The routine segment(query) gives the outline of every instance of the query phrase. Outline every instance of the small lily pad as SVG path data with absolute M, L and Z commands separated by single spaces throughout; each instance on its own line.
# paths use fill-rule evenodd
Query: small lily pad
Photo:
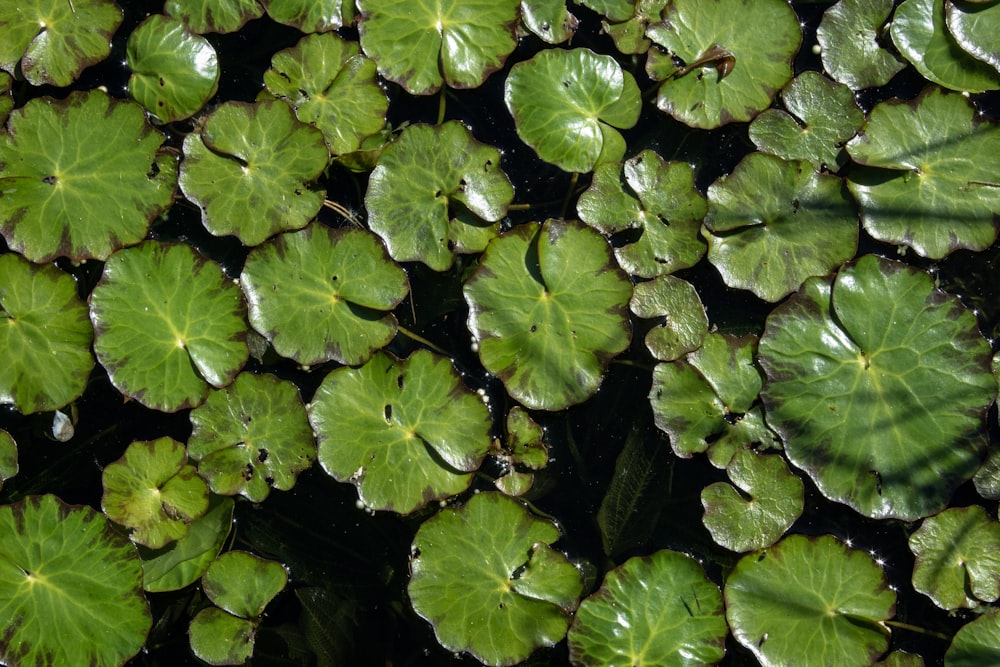
M 285 568 L 278 562 L 264 559 L 243 551 L 229 551 L 219 556 L 210 566 L 202 577 L 202 589 L 212 603 L 231 614 L 244 618 L 254 618 L 260 616 L 269 602 L 286 587 L 288 577 Z
M 709 327 L 708 318 L 698 293 L 692 284 L 673 276 L 661 276 L 649 282 L 635 284 L 629 305 L 631 310 L 636 316 L 646 319 L 664 319 L 661 323 L 648 332 L 645 339 L 646 347 L 655 358 L 662 361 L 673 361 L 700 347 Z
M 513 406 L 508 413 L 506 421 L 507 438 L 503 447 L 495 446 L 493 453 L 507 472 L 494 482 L 498 489 L 511 496 L 521 496 L 529 490 L 534 480 L 533 472 L 547 467 L 549 458 L 543 430 L 521 406 Z
M 620 21 L 602 20 L 602 28 L 614 41 L 616 47 L 622 54 L 643 54 L 649 50 L 652 42 L 646 35 L 649 25 L 660 20 L 662 12 L 669 0 L 637 0 L 634 5 L 633 12 L 630 17 Z
M 892 0 L 841 0 L 824 12 L 816 34 L 817 40 L 821 47 L 821 54 L 824 68 L 833 79 L 855 90 L 882 86 L 888 83 L 907 64 L 893 51 L 883 47 L 888 31 L 888 22 L 896 3 Z
M 525 27 L 548 44 L 559 44 L 571 39 L 579 25 L 579 21 L 567 8 L 565 0 L 521 0 L 521 19 Z
M 441 645 L 452 651 L 465 651 L 487 665 L 514 665 L 526 659 L 536 648 L 553 645 L 564 637 L 583 587 L 579 571 L 560 553 L 549 547 L 560 536 L 555 524 L 533 516 L 521 503 L 498 493 L 486 492 L 474 496 L 464 507 L 444 510 L 420 525 L 411 548 L 409 596 L 415 612 L 430 622 Z
M 167 15 L 182 20 L 192 32 L 199 34 L 212 33 L 229 33 L 237 31 L 246 23 L 263 15 L 264 9 L 257 0 L 167 0 L 164 6 L 164 11 Z
M 945 6 L 947 27 L 950 33 L 967 53 L 1000 71 L 1000 49 L 995 38 L 1000 28 L 1000 4 L 993 2 L 981 7 L 957 2 L 948 2 Z
M 986 613 L 960 628 L 954 637 L 945 655 L 945 667 L 982 667 L 983 665 L 1000 664 L 1000 611 L 995 609 Z
M 189 627 L 189 638 L 191 650 L 197 658 L 211 665 L 242 665 L 253 655 L 259 621 L 237 617 L 216 607 L 207 607 L 199 612 L 192 620 Z

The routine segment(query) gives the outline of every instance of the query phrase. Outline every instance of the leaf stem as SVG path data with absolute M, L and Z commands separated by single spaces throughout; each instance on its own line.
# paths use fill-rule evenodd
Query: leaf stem
M 446 113 L 446 93 L 447 87 L 446 85 L 442 85 L 439 96 L 439 105 L 437 121 L 437 125 L 443 124 Z
M 952 636 L 939 632 L 918 626 L 898 621 L 889 620 L 884 621 L 885 625 L 900 629 L 918 633 L 946 641 L 952 641 Z
M 409 338 L 429 348 L 435 352 L 451 359 L 451 355 L 447 351 L 433 343 L 427 339 L 401 325 L 397 324 L 397 330 Z
M 332 210 L 345 219 L 353 225 L 358 227 L 362 227 L 361 221 L 360 221 L 355 213 L 343 205 L 337 202 L 328 199 L 324 199 L 323 206 Z
M 569 207 L 570 201 L 575 191 L 578 180 L 579 174 L 573 171 L 570 183 L 565 197 L 563 201 L 562 208 L 560 214 L 560 219 L 566 219 L 566 214 Z

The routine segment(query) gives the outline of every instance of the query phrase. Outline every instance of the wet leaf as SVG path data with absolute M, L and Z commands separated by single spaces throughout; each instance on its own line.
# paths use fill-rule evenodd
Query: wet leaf
M 996 664 L 1000 659 L 1000 612 L 994 609 L 960 628 L 954 637 L 945 656 L 945 667 L 979 667 L 983 665 Z
M 905 62 L 893 51 L 882 47 L 888 36 L 888 21 L 895 5 L 894 0 L 841 0 L 825 11 L 816 34 L 820 46 L 824 68 L 833 79 L 856 90 L 886 85 L 905 66 Z
M 550 44 L 559 44 L 571 39 L 579 25 L 579 21 L 567 8 L 565 0 L 521 0 L 521 20 L 529 30 L 544 41 Z
M 167 0 L 164 6 L 164 12 L 171 17 L 182 20 L 192 32 L 199 34 L 212 33 L 231 33 L 237 31 L 246 23 L 263 15 L 265 9 L 255 0 Z
M 269 602 L 286 587 L 288 578 L 286 570 L 279 562 L 264 559 L 244 551 L 229 551 L 219 556 L 210 566 L 202 578 L 202 587 L 205 594 L 213 604 L 234 615 L 244 618 L 252 618 L 260 616 Z
M 252 656 L 254 651 L 258 622 L 234 616 L 216 607 L 207 607 L 199 612 L 191 621 L 188 632 L 191 650 L 198 658 L 211 665 L 241 665 Z
M 277 22 L 295 27 L 306 33 L 321 33 L 337 29 L 348 23 L 347 19 L 351 18 L 351 7 L 346 10 L 342 6 L 349 0 L 261 0 L 269 16 Z
M 635 284 L 629 305 L 631 310 L 636 316 L 646 319 L 664 319 L 648 332 L 645 339 L 646 347 L 655 358 L 661 361 L 673 361 L 700 347 L 709 327 L 708 318 L 698 293 L 692 284 L 673 276 L 661 276 L 649 282 Z
M 949 32 L 966 52 L 1000 71 L 1000 46 L 994 38 L 1000 29 L 1000 3 L 983 3 L 983 7 L 950 1 L 945 3 L 946 21 Z

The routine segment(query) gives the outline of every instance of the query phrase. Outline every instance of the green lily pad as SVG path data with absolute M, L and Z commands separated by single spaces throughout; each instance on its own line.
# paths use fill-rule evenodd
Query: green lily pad
M 758 115 L 749 126 L 749 136 L 759 150 L 790 160 L 807 160 L 817 169 L 827 166 L 832 171 L 839 169 L 847 159 L 843 149 L 844 144 L 855 135 L 864 122 L 864 115 L 854 99 L 853 91 L 845 85 L 831 81 L 818 72 L 804 71 L 789 83 L 780 93 L 785 110 L 769 109 Z
M 570 660 L 574 665 L 604 667 L 619 665 L 642 667 L 677 665 L 710 665 L 719 662 L 725 656 L 725 639 L 728 633 L 721 594 L 717 586 L 709 580 L 700 564 L 690 556 L 662 549 L 648 557 L 635 557 L 608 572 L 600 588 L 582 601 L 568 634 Z
M 982 667 L 983 665 L 1000 664 L 1000 611 L 995 609 L 986 613 L 959 629 L 945 655 L 945 667 Z
M 1000 71 L 1000 50 L 995 37 L 1000 28 L 1000 3 L 983 3 L 982 7 L 964 3 L 948 2 L 945 6 L 947 28 L 964 51 Z
M 211 665 L 242 665 L 253 655 L 259 621 L 237 617 L 216 607 L 207 607 L 199 612 L 192 620 L 189 627 L 189 638 L 191 650 L 197 658 Z
M 812 538 L 793 534 L 769 549 L 745 555 L 737 564 L 727 579 L 724 592 L 729 625 L 736 639 L 756 656 L 763 667 L 799 664 L 833 665 L 862 667 L 871 664 L 888 649 L 890 631 L 883 623 L 893 616 L 896 598 L 881 569 L 867 553 L 849 548 L 829 535 Z
M 899 650 L 890 653 L 883 659 L 875 663 L 875 667 L 926 667 L 923 658 L 919 655 Z
M 623 170 L 616 164 L 597 165 L 591 185 L 578 199 L 577 210 L 580 219 L 607 235 L 630 229 L 641 229 L 642 233 L 638 240 L 615 248 L 615 255 L 623 269 L 636 276 L 650 278 L 693 266 L 704 256 L 706 244 L 698 233 L 708 208 L 704 196 L 695 188 L 693 169 L 689 163 L 666 162 L 653 151 L 646 150 L 625 162 Z M 631 192 L 627 192 L 622 181 L 623 176 Z
M 233 234 L 248 246 L 258 245 L 277 232 L 303 228 L 316 214 L 324 202 L 325 192 L 311 184 L 320 176 L 327 164 L 329 154 L 321 132 L 296 119 L 290 107 L 282 101 L 269 100 L 252 104 L 228 102 L 216 109 L 205 121 L 201 132 L 188 135 L 183 144 L 184 159 L 181 165 L 179 183 L 184 195 L 202 210 L 202 221 L 208 231 L 217 236 Z
M 237 31 L 246 23 L 263 15 L 264 9 L 257 0 L 167 0 L 164 6 L 164 12 L 171 17 L 182 20 L 192 32 L 199 34 L 212 33 L 229 33 Z
M 546 467 L 549 460 L 548 451 L 543 430 L 531 417 L 529 413 L 520 406 L 514 405 L 508 413 L 506 420 L 507 439 L 502 448 L 496 443 L 492 452 L 506 472 L 494 482 L 496 487 L 508 495 L 519 496 L 529 491 L 535 478 L 532 472 Z
M 168 437 L 146 442 L 132 442 L 120 459 L 107 465 L 102 474 L 103 488 L 102 509 L 108 518 L 129 528 L 132 541 L 156 550 L 182 537 L 187 533 L 190 522 L 204 514 L 208 508 L 208 487 L 193 466 L 189 465 L 184 445 Z
M 564 638 L 583 586 L 579 571 L 560 553 L 549 547 L 560 536 L 555 524 L 533 516 L 521 503 L 496 492 L 474 495 L 464 507 L 444 510 L 420 525 L 411 548 L 409 596 L 415 612 L 432 624 L 439 643 L 450 651 L 466 651 L 486 665 L 514 665 L 526 659 L 536 648 L 552 645 Z
M 856 90 L 886 85 L 905 66 L 905 62 L 893 51 L 883 48 L 884 39 L 887 35 L 889 18 L 894 8 L 895 0 L 841 0 L 824 12 L 816 36 L 819 44 L 824 68 L 833 79 Z
M 810 475 L 824 496 L 849 505 L 868 517 L 913 520 L 944 509 L 954 489 L 974 475 L 985 447 L 984 415 L 997 390 L 990 368 L 990 347 L 979 331 L 975 317 L 955 297 L 935 289 L 930 275 L 898 263 L 869 255 L 842 269 L 834 279 L 809 279 L 797 294 L 769 314 L 757 357 L 769 380 L 761 393 L 769 423 L 782 437 L 789 460 Z
M 929 597 L 940 607 L 945 609 L 974 608 L 988 602 L 995 602 L 1000 595 L 1000 523 L 988 515 L 984 508 L 979 505 L 961 508 L 951 507 L 936 515 L 927 518 L 909 538 L 909 546 L 916 559 L 912 575 L 914 588 Z
M 567 9 L 565 0 L 521 0 L 521 19 L 525 27 L 548 44 L 557 44 L 565 42 L 573 37 L 580 21 Z
M 375 61 L 382 76 L 401 85 L 412 94 L 425 95 L 437 92 L 444 83 L 453 88 L 474 88 L 482 84 L 489 74 L 500 69 L 516 45 L 515 34 L 520 0 L 358 0 L 356 4 L 361 11 L 360 38 L 362 49 Z
M 306 35 L 292 48 L 280 51 L 273 56 L 270 69 L 264 73 L 264 83 L 268 91 L 276 97 L 285 100 L 293 109 L 298 119 L 321 130 L 332 154 L 340 155 L 359 150 L 364 139 L 382 131 L 389 101 L 378 83 L 374 61 L 361 54 L 357 43 L 345 40 L 333 33 Z M 310 6 L 323 7 L 324 3 L 310 2 Z
M 352 15 L 351 8 L 345 9 L 343 4 L 353 4 L 346 0 L 260 0 L 269 16 L 277 22 L 294 27 L 306 33 L 322 33 L 334 30 L 347 24 Z
M 708 258 L 729 286 L 749 290 L 767 301 L 776 302 L 798 289 L 807 277 L 827 274 L 855 255 L 859 233 L 856 213 L 850 200 L 843 191 L 842 181 L 834 176 L 816 173 L 808 162 L 783 160 L 757 151 L 744 158 L 732 173 L 717 180 L 708 189 L 708 213 L 704 223 L 709 247 Z
M 639 118 L 641 103 L 640 91 L 632 75 L 624 71 L 615 59 L 607 55 L 599 55 L 588 49 L 577 48 L 572 50 L 554 49 L 541 51 L 529 60 L 514 64 L 505 83 L 504 100 L 515 121 L 517 135 L 544 160 L 566 171 L 583 173 L 591 171 L 599 161 L 610 162 L 620 161 L 624 151 L 624 140 L 615 128 L 626 129 L 635 125 Z
M 5 123 L 9 114 L 14 109 L 14 102 L 12 92 L 13 77 L 6 72 L 0 71 L 0 125 Z
M 0 403 L 11 403 L 23 414 L 59 409 L 82 395 L 95 362 L 90 349 L 94 334 L 87 316 L 87 308 L 77 295 L 77 286 L 73 278 L 53 265 L 32 264 L 15 253 L 0 254 L 0 349 L 4 349 L 4 361 L 0 368 Z
M 617 49 L 624 54 L 640 54 L 645 53 L 650 49 L 652 42 L 646 35 L 649 25 L 660 20 L 662 12 L 669 0 L 637 0 L 634 5 L 633 11 L 630 17 L 622 21 L 602 20 L 602 28 L 604 32 L 611 36 Z
M 862 221 L 867 232 L 876 239 L 909 246 L 924 257 L 941 258 L 959 248 L 982 250 L 993 244 L 1000 226 L 996 219 L 1000 212 L 1000 188 L 995 187 L 996 175 L 995 156 L 1000 154 L 1000 127 L 977 118 L 976 111 L 962 95 L 948 93 L 931 86 L 914 101 L 886 101 L 875 106 L 862 133 L 848 144 L 847 149 L 853 159 L 874 169 L 852 170 L 847 184 L 860 205 Z
M 171 157 L 157 153 L 165 137 L 150 126 L 140 105 L 114 100 L 98 89 L 85 92 L 72 92 L 63 101 L 36 97 L 9 115 L 5 132 L 0 133 L 0 230 L 11 248 L 34 262 L 45 263 L 61 255 L 78 262 L 91 257 L 104 260 L 117 248 L 137 243 L 145 237 L 153 220 L 171 204 L 176 182 L 176 161 Z
M 77 665 L 118 666 L 140 651 L 153 621 L 142 588 L 142 570 L 134 545 L 112 528 L 100 513 L 86 506 L 70 506 L 51 495 L 31 496 L 17 503 L 0 506 L 0 599 L 5 600 L 0 610 L 0 627 L 4 628 L 0 649 L 0 662 L 10 665 Z
M 220 73 L 216 51 L 207 40 L 188 31 L 181 21 L 158 14 L 149 17 L 129 35 L 126 53 L 127 66 L 133 71 L 128 86 L 130 96 L 145 107 L 159 122 L 165 123 L 190 117 L 200 109 L 217 91 Z
M 110 54 L 112 37 L 123 20 L 123 14 L 118 5 L 109 0 L 75 0 L 71 3 L 57 0 L 0 0 L 0 68 L 12 74 L 20 73 L 33 85 L 68 86 L 89 66 L 104 60 Z
M 512 397 L 530 409 L 559 410 L 586 400 L 598 390 L 609 361 L 628 346 L 632 332 L 625 308 L 632 291 L 631 283 L 615 265 L 607 242 L 595 231 L 577 222 L 550 220 L 541 225 L 523 223 L 491 242 L 463 290 L 470 309 L 468 321 L 483 367 L 501 379 Z
M 171 412 L 201 404 L 207 396 L 210 386 L 219 387 L 230 384 L 249 356 L 246 340 L 245 304 L 239 288 L 226 278 L 219 266 L 202 258 L 189 246 L 149 241 L 113 254 L 105 265 L 102 278 L 90 296 L 91 316 L 95 331 L 94 350 L 114 386 L 124 394 L 151 408 Z
M 580 0 L 579 4 L 589 8 L 607 18 L 614 21 L 622 21 L 628 18 L 632 14 L 633 8 L 634 0 Z
M 712 483 L 701 491 L 701 500 L 705 511 L 702 521 L 716 543 L 731 551 L 744 552 L 766 548 L 777 542 L 799 517 L 804 509 L 804 486 L 801 480 L 791 473 L 780 455 L 760 455 L 749 449 L 743 449 L 735 453 L 726 470 L 735 487 L 725 482 Z
M 18 471 L 18 454 L 17 445 L 13 437 L 6 430 L 0 429 L 0 488 L 2 488 L 2 483 L 8 479 L 16 475 Z
M 964 51 L 949 31 L 946 21 L 945 0 L 906 0 L 896 8 L 891 25 L 891 34 L 894 43 L 904 57 L 925 77 L 933 82 L 950 89 L 969 92 L 981 92 L 1000 88 L 1000 71 Z
M 792 77 L 792 61 L 803 39 L 797 16 L 785 0 L 756 0 L 752 3 L 741 0 L 673 0 L 663 11 L 662 20 L 649 26 L 646 36 L 669 53 L 673 65 L 664 73 L 654 73 L 665 81 L 660 86 L 656 103 L 659 109 L 692 127 L 711 129 L 733 122 L 746 122 L 769 106 L 775 95 Z
M 278 562 L 264 559 L 243 551 L 229 551 L 219 556 L 210 566 L 202 578 L 202 589 L 212 603 L 231 614 L 244 618 L 252 618 L 260 616 L 269 602 L 285 588 L 288 579 L 286 569 Z
M 467 128 L 459 122 L 451 121 L 439 126 L 413 125 L 403 130 L 399 138 L 383 150 L 377 166 L 370 176 L 365 201 L 369 217 L 369 228 L 383 239 L 392 257 L 398 261 L 420 261 L 437 271 L 446 270 L 452 265 L 455 253 L 479 253 L 497 233 L 499 220 L 506 214 L 514 194 L 512 186 L 500 166 L 500 152 L 494 147 L 477 142 Z
M 327 375 L 308 407 L 310 421 L 317 437 L 319 460 L 325 471 L 339 481 L 355 484 L 362 502 L 368 507 L 407 514 L 434 501 L 463 492 L 472 482 L 472 472 L 478 469 L 490 445 L 491 419 L 487 408 L 479 396 L 467 388 L 448 360 L 421 349 L 402 361 L 380 351 L 361 368 L 338 368 Z
M 241 373 L 230 386 L 210 392 L 204 403 L 191 412 L 192 433 L 188 442 L 188 454 L 198 465 L 199 473 L 207 480 L 212 491 L 221 495 L 240 494 L 254 502 L 264 502 L 272 487 L 286 491 L 293 488 L 298 474 L 309 467 L 315 459 L 315 446 L 304 405 L 294 384 L 267 374 L 261 375 Z
M 709 327 L 708 318 L 698 293 L 692 284 L 673 276 L 661 276 L 649 282 L 635 284 L 629 304 L 630 309 L 636 316 L 646 319 L 664 319 L 647 333 L 645 340 L 646 347 L 655 358 L 662 361 L 670 361 L 678 359 L 701 346 Z
M 407 276 L 399 266 L 389 258 L 382 244 L 372 235 L 359 229 L 345 228 L 337 230 L 315 223 L 300 231 L 280 235 L 253 250 L 247 258 L 240 280 L 248 301 L 250 324 L 273 344 L 276 352 L 306 365 L 335 360 L 342 364 L 357 365 L 365 362 L 375 351 L 388 344 L 396 334 L 396 319 L 390 312 L 409 292 Z

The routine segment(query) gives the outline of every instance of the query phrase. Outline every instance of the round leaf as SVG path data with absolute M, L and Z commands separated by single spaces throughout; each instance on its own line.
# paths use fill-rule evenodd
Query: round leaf
M 867 553 L 849 548 L 829 535 L 812 538 L 794 534 L 766 550 L 745 555 L 728 576 L 724 592 L 729 625 L 736 639 L 756 656 L 763 667 L 789 666 L 798 664 L 852 666 L 862 667 L 872 664 L 889 646 L 889 631 L 883 622 L 893 616 L 896 596 L 886 581 L 885 574 Z
M 250 354 L 246 342 L 245 304 L 241 293 L 214 263 L 204 260 L 189 246 L 149 242 L 115 253 L 105 265 L 102 278 L 90 296 L 91 316 L 95 331 L 94 349 L 98 359 L 108 372 L 112 383 L 119 391 L 149 407 L 169 413 L 203 403 L 210 386 L 220 387 L 230 384 Z
M 548 547 L 560 536 L 554 524 L 531 515 L 522 504 L 499 493 L 480 493 L 459 509 L 445 509 L 419 526 L 411 551 L 411 575 L 408 591 L 415 612 L 433 625 L 438 642 L 451 651 L 466 651 L 487 665 L 514 665 L 526 659 L 536 648 L 555 644 L 564 637 L 582 588 L 580 573 L 563 555 Z
M 724 657 L 728 628 L 725 621 L 721 592 L 707 577 L 700 564 L 690 556 L 663 549 L 648 557 L 630 559 L 620 566 L 608 572 L 601 587 L 581 603 L 568 634 L 570 660 L 575 666 L 690 667 L 715 664 Z
M 71 506 L 52 496 L 30 496 L 18 503 L 0 506 L 0 599 L 5 600 L 0 610 L 3 639 L 0 643 L 0 662 L 10 665 L 121 665 L 141 650 L 152 623 L 148 605 L 142 591 L 142 570 L 134 546 L 108 524 L 103 515 L 86 506 Z
M 490 414 L 480 397 L 468 389 L 448 361 L 421 349 L 403 361 L 380 352 L 360 368 L 338 368 L 327 375 L 309 407 L 309 418 L 319 442 L 318 457 L 323 468 L 338 481 L 354 483 L 362 502 L 369 507 L 407 514 L 431 502 L 460 493 L 469 486 L 490 445 Z
M 237 617 L 215 607 L 209 607 L 202 610 L 193 618 L 189 627 L 189 636 L 191 651 L 200 659 L 211 665 L 242 665 L 252 656 L 254 649 L 258 622 Z
M 628 347 L 632 332 L 625 308 L 632 291 L 630 282 L 614 264 L 608 244 L 598 233 L 580 223 L 551 220 L 541 225 L 521 224 L 490 243 L 478 266 L 466 283 L 463 291 L 470 308 L 468 325 L 478 346 L 479 357 L 486 369 L 500 378 L 513 398 L 532 409 L 559 410 L 587 399 L 597 391 L 609 360 Z
M 945 667 L 982 667 L 983 665 L 1000 664 L 1000 612 L 994 609 L 962 627 L 956 634 L 945 656 Z
M 78 262 L 88 258 L 106 259 L 115 249 L 142 241 L 152 221 L 172 203 L 177 168 L 173 159 L 157 153 L 165 138 L 148 124 L 145 114 L 137 104 L 114 100 L 98 89 L 86 92 L 73 92 L 63 100 L 36 98 L 11 113 L 4 133 L 0 134 L 0 229 L 10 248 L 41 264 L 61 255 Z
M 244 551 L 229 551 L 219 556 L 210 566 L 202 577 L 202 587 L 205 594 L 213 604 L 234 615 L 244 618 L 256 618 L 262 614 L 267 604 L 286 587 L 288 577 L 285 569 L 279 562 L 263 559 Z
M 982 7 L 978 7 L 951 2 L 945 4 L 947 26 L 950 33 L 966 52 L 1000 70 L 1000 48 L 995 37 L 1000 29 L 1000 3 L 993 2 Z
M 145 107 L 160 122 L 165 123 L 190 117 L 215 95 L 219 79 L 219 67 L 216 52 L 207 40 L 188 31 L 181 21 L 157 14 L 148 18 L 129 35 L 126 53 L 127 64 L 133 72 L 128 85 L 130 96 Z
M 452 265 L 455 253 L 479 253 L 497 233 L 498 221 L 506 214 L 514 193 L 512 186 L 500 167 L 500 153 L 496 148 L 477 142 L 465 126 L 457 122 L 449 122 L 439 126 L 415 125 L 406 128 L 395 142 L 386 147 L 369 179 L 365 202 L 369 216 L 369 228 L 384 240 L 392 257 L 399 261 L 422 261 L 434 270 L 443 271 Z
M 72 277 L 52 265 L 36 265 L 13 253 L 0 254 L 0 349 L 4 350 L 4 361 L 0 368 L 0 403 L 11 403 L 23 414 L 59 409 L 80 396 L 84 390 L 95 361 L 89 350 L 95 334 L 87 316 L 87 308 L 77 295 L 77 286 Z
M 254 104 L 227 102 L 215 110 L 205 121 L 201 132 L 188 135 L 183 144 L 184 159 L 181 165 L 179 183 L 186 197 L 200 207 L 204 226 L 215 236 L 234 235 L 246 245 L 255 246 L 277 232 L 304 227 L 318 212 L 324 200 L 324 191 L 310 187 L 327 165 L 328 150 L 320 131 L 297 120 L 287 104 L 275 99 Z
M 528 61 L 517 63 L 512 67 L 505 84 L 504 100 L 515 121 L 518 136 L 536 151 L 540 158 L 570 172 L 584 173 L 593 170 L 598 161 L 618 161 L 622 156 L 607 153 L 612 146 L 625 145 L 616 128 L 626 129 L 635 125 L 639 118 L 641 103 L 640 92 L 632 75 L 624 71 L 613 57 L 578 48 L 570 50 L 554 49 L 541 51 Z
M 882 47 L 884 28 L 894 8 L 895 0 L 841 0 L 824 12 L 816 34 L 821 51 L 824 68 L 833 79 L 856 90 L 886 85 L 904 67 L 905 63 L 892 51 Z
M 768 376 L 762 395 L 769 423 L 782 437 L 789 460 L 809 474 L 826 497 L 847 504 L 869 517 L 913 520 L 945 508 L 952 491 L 975 474 L 985 442 L 984 415 L 997 389 L 990 370 L 990 347 L 978 330 L 976 319 L 957 298 L 936 289 L 930 276 L 904 265 L 869 255 L 840 271 L 835 279 L 810 279 L 797 294 L 770 313 L 759 349 L 759 361 Z
M 332 229 L 316 223 L 301 231 L 280 235 L 249 253 L 240 281 L 248 300 L 250 324 L 271 342 L 278 353 L 305 365 L 334 360 L 342 364 L 357 365 L 366 361 L 374 351 L 388 344 L 396 334 L 396 320 L 389 312 L 404 299 L 408 292 L 407 275 L 388 256 L 384 248 L 374 236 L 358 229 Z
M 645 340 L 646 347 L 655 358 L 664 361 L 672 361 L 700 347 L 709 327 L 707 314 L 694 286 L 686 281 L 672 276 L 661 276 L 653 281 L 635 284 L 629 304 L 631 311 L 638 317 L 647 319 L 664 318 L 662 322 L 647 333 Z
M 526 28 L 549 44 L 559 44 L 572 38 L 579 24 L 579 20 L 567 10 L 565 0 L 521 0 L 521 20 Z
M 689 126 L 710 129 L 732 122 L 746 122 L 770 105 L 774 96 L 792 77 L 792 60 L 802 42 L 801 30 L 795 13 L 785 0 L 674 0 L 664 9 L 661 22 L 650 25 L 647 35 L 670 54 L 672 65 L 668 72 L 656 76 L 667 80 L 659 87 L 657 107 Z
M 306 33 L 317 33 L 330 31 L 342 27 L 345 23 L 345 17 L 342 8 L 343 0 L 261 0 L 269 16 L 277 22 L 295 27 Z
M 247 21 L 263 16 L 264 8 L 255 0 L 167 0 L 164 6 L 164 11 L 167 15 L 182 20 L 192 32 L 199 34 L 210 33 L 228 33 L 238 31 Z

